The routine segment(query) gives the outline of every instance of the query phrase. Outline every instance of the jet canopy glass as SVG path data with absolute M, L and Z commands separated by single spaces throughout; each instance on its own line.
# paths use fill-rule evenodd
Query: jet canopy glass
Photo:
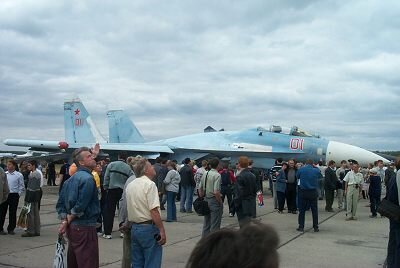
M 297 126 L 288 127 L 284 127 L 276 125 L 272 125 L 267 129 L 263 127 L 259 127 L 258 126 L 257 131 L 264 132 L 268 132 L 279 133 L 293 136 L 306 137 L 311 137 L 320 138 L 320 135 L 312 133 L 310 133 L 297 127 Z

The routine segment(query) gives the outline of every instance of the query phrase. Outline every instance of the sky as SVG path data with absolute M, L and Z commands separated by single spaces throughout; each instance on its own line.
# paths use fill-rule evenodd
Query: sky
M 63 101 L 77 97 L 81 99 L 103 135 L 108 136 L 106 111 L 110 109 L 123 109 L 128 113 L 147 141 L 201 132 L 208 124 L 217 129 L 234 130 L 274 125 L 297 126 L 328 139 L 351 144 L 372 150 L 400 150 L 399 130 L 400 76 L 400 1 L 333 1 L 329 0 L 319 1 L 282 0 L 278 1 L 154 1 L 36 0 L 1 0 L 0 6 L 0 112 L 3 116 L 3 123 L 0 129 L 0 140 L 15 138 L 64 140 L 63 115 Z M 12 149 L 0 143 L 0 150 Z

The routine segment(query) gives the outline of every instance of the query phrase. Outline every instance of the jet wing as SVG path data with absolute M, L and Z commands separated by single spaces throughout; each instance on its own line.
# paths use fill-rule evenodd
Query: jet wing
M 101 143 L 99 148 L 103 151 L 127 151 L 140 152 L 155 153 L 153 154 L 162 153 L 173 153 L 173 152 L 168 146 L 162 145 L 150 145 L 146 144 L 118 143 Z M 94 145 L 95 144 L 88 145 L 90 144 L 82 144 L 76 143 L 78 144 L 72 144 L 68 147 L 74 149 L 79 148 L 84 146 L 93 147 Z

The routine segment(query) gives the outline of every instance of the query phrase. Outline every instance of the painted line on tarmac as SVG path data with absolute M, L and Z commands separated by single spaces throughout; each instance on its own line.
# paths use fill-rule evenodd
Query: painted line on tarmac
M 33 247 L 25 249 L 22 250 L 24 251 L 29 251 L 45 247 L 52 246 L 55 248 L 55 246 L 57 242 L 57 238 L 55 238 L 53 243 L 44 245 L 36 246 L 38 247 Z M 20 249 L 19 251 L 5 252 L 7 253 L 1 254 L 0 253 L 0 257 L 21 252 Z M 18 267 L 20 266 L 16 266 L 14 267 Z M 10 266 L 13 267 L 15 266 Z
M 18 266 L 2 263 L 0 261 L 0 267 L 5 267 L 20 268 L 25 268 L 22 266 Z
M 179 244 L 179 243 L 188 241 L 192 239 L 201 237 L 201 233 L 200 235 L 197 235 L 186 238 L 166 245 L 163 247 L 168 247 L 174 245 Z M 238 222 L 236 223 L 229 224 L 223 227 L 224 228 L 232 228 L 240 226 Z M 269 215 L 273 213 L 276 213 L 276 210 L 261 214 L 256 218 L 261 218 L 261 217 Z M 225 216 L 221 218 L 227 218 L 227 216 Z
M 282 244 L 278 246 L 278 249 L 292 242 L 302 236 L 306 233 L 314 229 L 311 227 L 307 229 L 306 228 L 304 232 L 300 232 L 292 238 Z M 320 225 L 340 213 L 344 211 L 340 210 L 338 211 L 337 211 L 318 223 L 318 225 Z

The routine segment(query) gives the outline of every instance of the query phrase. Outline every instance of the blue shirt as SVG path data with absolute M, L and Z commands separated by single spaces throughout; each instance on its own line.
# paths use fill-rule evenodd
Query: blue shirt
M 64 183 L 56 207 L 60 219 L 65 219 L 68 214 L 75 215 L 76 217 L 71 224 L 78 225 L 95 226 L 100 212 L 100 206 L 98 198 L 98 191 L 96 187 L 94 179 L 89 169 L 83 167 L 79 167 L 76 173 Z
M 306 190 L 317 189 L 318 187 L 318 180 L 322 177 L 321 173 L 319 169 L 310 165 L 306 165 L 302 167 L 297 171 L 296 177 L 299 181 L 299 188 L 302 189 Z
M 7 171 L 6 173 L 8 182 L 9 190 L 10 193 L 17 193 L 20 195 L 24 192 L 25 188 L 24 183 L 24 178 L 22 174 L 20 172 L 16 171 L 11 172 Z

